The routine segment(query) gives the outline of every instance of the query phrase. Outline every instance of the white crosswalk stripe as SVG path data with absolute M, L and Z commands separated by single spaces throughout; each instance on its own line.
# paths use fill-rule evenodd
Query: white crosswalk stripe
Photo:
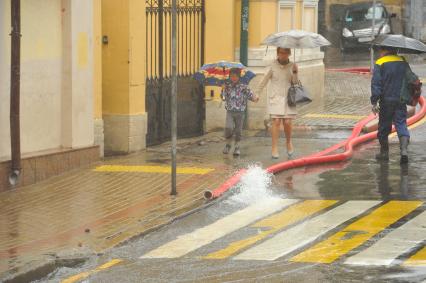
M 292 228 L 284 231 L 276 235 L 272 238 L 242 253 L 233 258 L 237 260 L 275 260 L 296 250 L 308 244 L 343 223 L 361 214 L 367 210 L 379 204 L 379 201 L 350 201 L 325 213 Z
M 288 261 L 294 261 L 303 254 L 303 259 L 299 262 L 312 263 L 317 262 L 330 263 L 324 260 L 327 253 L 331 253 L 330 249 L 336 248 L 344 255 L 347 251 L 341 251 L 337 246 L 332 237 L 340 234 L 347 235 L 350 225 L 358 225 L 356 231 L 365 231 L 358 237 L 349 237 L 345 239 L 337 237 L 336 240 L 343 245 L 352 245 L 354 241 L 360 242 L 359 246 L 360 252 L 346 259 L 343 263 L 349 265 L 366 266 L 370 265 L 385 266 L 396 264 L 413 264 L 424 266 L 424 253 L 420 252 L 409 259 L 401 259 L 404 263 L 395 261 L 399 256 L 406 254 L 422 245 L 426 239 L 426 211 L 422 212 L 399 227 L 386 233 L 383 237 L 371 238 L 374 243 L 366 248 L 362 248 L 363 243 L 362 236 L 381 225 L 381 218 L 374 214 L 381 210 L 382 215 L 395 214 L 408 215 L 403 211 L 394 211 L 388 207 L 390 203 L 381 204 L 381 201 L 348 201 L 324 211 L 319 211 L 318 215 L 311 218 L 306 218 L 297 224 L 298 220 L 294 220 L 296 225 L 289 228 L 273 228 L 277 221 L 285 223 L 300 216 L 296 209 L 304 202 L 300 200 L 282 199 L 275 198 L 259 202 L 242 209 L 195 230 L 179 236 L 175 239 L 141 256 L 142 259 L 159 258 L 179 258 L 208 245 L 219 239 L 250 225 L 261 223 L 263 231 L 275 230 L 263 238 L 260 234 L 246 236 L 243 232 L 242 237 L 221 249 L 216 251 L 223 259 L 228 258 L 234 260 L 255 260 L 272 261 L 291 254 L 299 249 L 300 253 Z M 320 246 L 322 256 L 318 257 L 318 253 L 309 254 L 310 250 L 327 241 L 335 243 L 329 248 Z M 306 247 L 314 243 L 328 233 L 334 233 L 332 236 L 313 246 Z M 406 202 L 402 201 L 400 205 L 419 205 L 423 202 Z M 348 221 L 352 222 L 339 232 L 335 229 Z M 358 220 L 358 217 L 372 208 L 376 208 Z M 204 260 L 214 259 L 208 257 L 200 251 Z M 292 206 L 299 202 L 298 206 Z
M 389 265 L 399 256 L 404 253 L 409 251 L 417 245 L 422 243 L 426 238 L 426 212 L 424 212 L 412 219 L 397 229 L 391 232 L 382 239 L 367 249 L 349 258 L 345 262 L 346 264 L 357 265 Z
M 171 241 L 160 247 L 142 256 L 141 258 L 175 258 L 183 256 L 224 236 L 248 225 L 257 220 L 267 216 L 297 202 L 299 200 L 281 199 L 268 199 L 236 212 L 217 221 L 207 226 L 198 229 L 190 233 L 179 236 L 176 240 Z

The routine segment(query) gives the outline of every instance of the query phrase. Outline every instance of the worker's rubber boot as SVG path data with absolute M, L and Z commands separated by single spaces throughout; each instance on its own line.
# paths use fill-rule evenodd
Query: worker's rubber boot
M 408 162 L 408 151 L 409 137 L 405 136 L 403 136 L 399 138 L 400 144 L 400 150 L 401 156 L 400 163 L 403 164 L 407 164 Z
M 381 161 L 389 161 L 389 145 L 388 140 L 381 140 L 380 143 L 380 154 L 379 152 L 376 156 L 376 160 Z

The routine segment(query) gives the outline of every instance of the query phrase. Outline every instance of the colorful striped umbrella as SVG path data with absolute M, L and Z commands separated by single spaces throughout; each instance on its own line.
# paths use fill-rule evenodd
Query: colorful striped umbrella
M 240 81 L 244 84 L 249 84 L 250 80 L 257 76 L 253 72 L 249 70 L 242 64 L 238 62 L 218 61 L 220 62 L 206 64 L 202 66 L 200 70 L 194 74 L 194 78 L 202 84 L 206 86 L 220 86 L 224 84 L 229 78 L 229 73 L 232 68 L 237 68 L 241 69 L 241 76 Z

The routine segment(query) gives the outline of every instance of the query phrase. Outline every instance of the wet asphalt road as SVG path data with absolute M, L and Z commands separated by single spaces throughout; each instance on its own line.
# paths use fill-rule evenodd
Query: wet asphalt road
M 299 225 L 301 238 L 313 228 L 307 221 L 316 215 L 312 215 L 301 221 L 278 230 L 265 238 L 223 259 L 203 259 L 207 255 L 225 249 L 228 245 L 260 234 L 268 228 L 250 225 L 258 220 L 255 215 L 248 225 L 237 227 L 241 216 L 235 219 L 236 229 L 176 258 L 139 258 L 150 252 L 177 239 L 191 235 L 199 229 L 211 227 L 215 222 L 260 202 L 265 197 L 267 201 L 275 199 L 320 200 L 338 200 L 337 206 L 349 201 L 375 200 L 379 203 L 374 209 L 385 205 L 389 200 L 426 201 L 426 177 L 424 173 L 426 166 L 426 123 L 411 131 L 412 135 L 410 147 L 410 164 L 406 167 L 399 166 L 399 150 L 396 137 L 391 140 L 391 159 L 389 163 L 377 163 L 374 159 L 374 155 L 378 148 L 377 142 L 371 142 L 358 148 L 352 161 L 319 167 L 298 169 L 283 173 L 269 179 L 260 169 L 255 169 L 243 187 L 206 208 L 159 230 L 100 256 L 94 257 L 81 266 L 72 269 L 61 268 L 40 282 L 58 282 L 73 275 L 91 270 L 113 259 L 124 260 L 120 264 L 92 274 L 85 282 L 421 282 L 426 279 L 426 264 L 415 268 L 400 264 L 415 254 L 425 245 L 426 236 L 422 243 L 413 244 L 413 248 L 403 252 L 392 264 L 385 266 L 373 266 L 365 263 L 358 266 L 345 264 L 346 260 L 372 246 L 393 231 L 426 209 L 422 203 L 413 211 L 404 215 L 397 221 L 352 250 L 344 254 L 332 263 L 319 263 L 291 262 L 293 257 L 330 237 L 340 230 L 370 213 L 372 209 L 362 214 L 354 216 L 310 242 L 275 260 L 235 260 L 235 256 L 257 246 L 279 233 Z M 305 133 L 296 133 L 295 143 L 301 154 L 309 153 L 336 143 L 347 136 L 348 132 L 325 132 Z M 228 162 L 236 162 L 237 167 L 247 166 L 250 160 L 258 160 L 262 166 L 267 166 L 271 161 L 267 158 L 270 144 L 269 138 L 261 137 L 247 138 L 243 146 L 243 156 L 236 161 L 229 157 Z M 213 152 L 219 152 L 223 144 L 213 144 L 210 148 L 213 157 L 220 159 L 225 157 Z M 206 238 L 211 236 L 221 229 L 231 229 L 225 226 L 208 231 Z M 193 148 L 191 153 L 196 155 L 199 148 Z M 336 206 L 325 209 L 333 210 Z
M 275 162 L 270 159 L 270 138 L 259 135 L 249 137 L 242 143 L 242 157 L 237 159 L 220 154 L 223 144 L 209 144 L 208 157 L 237 167 L 258 166 L 244 185 L 208 207 L 145 236 L 134 240 L 103 255 L 91 257 L 84 265 L 73 268 L 60 268 L 39 282 L 58 282 L 77 274 L 84 275 L 79 280 L 70 282 L 423 282 L 426 278 L 426 265 L 415 267 L 401 264 L 426 246 L 426 235 L 422 242 L 412 245 L 411 249 L 402 252 L 391 264 L 384 266 L 374 266 L 370 264 L 352 265 L 346 264 L 346 260 L 372 247 L 388 235 L 426 210 L 426 176 L 423 171 L 426 166 L 426 123 L 411 131 L 410 162 L 408 166 L 400 167 L 398 142 L 396 138 L 391 139 L 391 159 L 389 163 L 377 163 L 373 156 L 379 149 L 376 141 L 358 147 L 352 160 L 348 162 L 292 170 L 270 177 L 261 172 L 259 167 L 265 168 Z M 235 257 L 269 240 L 279 234 L 299 227 L 299 234 L 295 242 L 313 229 L 309 221 L 321 213 L 310 215 L 300 221 L 278 229 L 266 237 L 222 259 L 207 259 L 203 258 L 218 251 L 225 251 L 230 244 L 238 243 L 261 234 L 271 228 L 253 225 L 256 221 L 267 219 L 284 210 L 280 210 L 262 217 L 254 215 L 252 221 L 247 214 L 248 224 L 239 226 L 243 216 L 235 219 L 235 229 L 214 224 L 265 200 L 271 201 L 279 199 L 295 199 L 301 203 L 307 200 L 336 200 L 336 204 L 323 210 L 331 211 L 348 202 L 377 201 L 376 206 L 343 222 L 309 242 L 299 246 L 286 255 L 273 260 L 239 260 Z M 350 251 L 345 253 L 332 263 L 306 262 L 292 262 L 295 256 L 326 240 L 346 227 L 369 215 L 373 210 L 399 200 L 410 202 L 420 202 L 419 206 L 402 217 Z M 296 158 L 324 149 L 346 138 L 350 133 L 346 131 L 295 132 Z M 139 258 L 181 238 L 190 237 L 199 230 L 206 229 L 207 238 L 212 237 L 208 243 L 175 258 Z M 343 55 L 337 50 L 329 49 L 325 61 L 327 68 L 369 66 L 369 50 L 359 50 Z M 195 147 L 179 154 L 206 155 L 205 148 Z M 96 268 L 115 259 L 119 259 L 121 263 L 101 270 Z M 413 67 L 421 77 L 426 77 L 426 69 Z M 170 248 L 169 256 L 184 245 L 178 243 L 176 247 Z M 223 229 L 229 231 L 214 239 L 213 235 Z M 318 253 L 326 255 L 327 249 Z M 286 243 L 277 243 L 278 248 Z M 286 156 L 283 148 L 281 155 Z M 209 226 L 216 228 L 208 231 Z M 281 161 L 287 160 L 282 156 Z

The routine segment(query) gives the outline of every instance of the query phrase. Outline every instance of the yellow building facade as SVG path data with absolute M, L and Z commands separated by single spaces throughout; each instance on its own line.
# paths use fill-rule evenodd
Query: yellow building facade
M 248 67 L 258 75 L 250 84 L 254 90 L 263 76 L 265 68 L 275 59 L 276 49 L 272 47 L 261 46 L 261 42 L 270 34 L 293 29 L 299 29 L 314 32 L 318 32 L 318 0 L 249 0 L 249 22 Z M 208 62 L 222 59 L 227 60 L 239 61 L 239 56 L 241 17 L 241 0 L 225 1 L 207 1 L 207 45 L 206 58 Z M 324 54 L 318 49 L 306 50 L 296 50 L 296 61 L 300 67 L 300 77 L 303 84 L 310 92 L 314 100 L 318 101 L 322 100 L 324 89 L 324 66 L 323 62 Z M 223 128 L 225 121 L 225 111 L 219 96 L 220 92 L 219 88 L 208 88 L 206 92 L 206 130 L 211 131 Z M 250 103 L 247 118 L 248 129 L 263 129 L 266 116 L 266 93 L 262 93 L 259 103 Z M 228 40 L 232 37 L 232 43 Z
M 104 126 L 104 136 L 105 152 L 110 153 L 127 153 L 137 151 L 145 148 L 146 121 L 145 96 L 145 56 L 146 52 L 145 39 L 145 1 L 135 0 L 102 0 L 102 34 L 103 38 L 102 55 L 102 108 L 102 114 Z
M 22 157 L 22 167 L 19 185 L 30 184 L 98 160 L 102 152 L 99 147 L 101 141 L 96 142 L 95 136 L 102 136 L 101 114 L 97 106 L 102 97 L 101 85 L 100 36 L 96 19 L 100 18 L 100 0 L 21 0 L 21 35 L 20 124 L 20 141 Z M 11 31 L 11 0 L 2 0 L 0 4 L 0 164 L 0 191 L 9 187 L 8 178 L 10 171 L 11 147 L 9 118 L 10 100 L 11 39 L 9 35 Z
M 149 37 L 146 33 L 151 27 L 145 12 L 152 1 L 112 0 L 102 0 L 102 32 L 107 41 L 103 46 L 103 89 L 102 106 L 105 135 L 105 147 L 107 152 L 117 152 L 122 153 L 140 150 L 146 146 L 146 135 L 149 122 L 147 116 L 151 110 L 146 103 L 146 71 L 150 66 L 150 58 L 146 49 L 149 44 Z M 249 54 L 248 67 L 259 74 L 252 84 L 253 88 L 261 78 L 265 68 L 274 59 L 275 49 L 259 45 L 261 41 L 271 33 L 293 29 L 301 29 L 316 32 L 318 28 L 318 0 L 251 0 L 249 14 Z M 205 22 L 204 63 L 212 62 L 220 60 L 239 61 L 241 6 L 241 0 L 206 0 L 198 2 L 205 4 Z M 301 70 L 301 77 L 304 84 L 309 89 L 315 99 L 322 99 L 324 84 L 324 76 L 323 53 L 318 50 L 296 50 L 296 58 Z M 204 130 L 210 131 L 222 128 L 224 124 L 225 110 L 219 99 L 219 88 L 206 87 L 205 92 L 205 109 L 206 113 Z M 259 104 L 251 104 L 248 117 L 249 128 L 257 129 L 263 127 L 263 119 L 266 113 L 266 95 L 263 95 Z M 165 67 L 170 56 L 166 53 L 163 58 Z M 165 5 L 170 1 L 164 1 Z M 182 28 L 178 25 L 178 31 Z
M 102 5 L 102 31 L 106 41 L 103 45 L 103 89 L 102 106 L 105 135 L 105 148 L 107 152 L 122 153 L 140 150 L 146 146 L 146 135 L 149 122 L 147 117 L 152 110 L 146 103 L 146 77 L 151 75 L 143 73 L 152 66 L 149 58 L 152 46 L 147 32 L 153 27 L 147 18 L 147 9 L 152 1 L 112 0 L 103 0 Z M 275 49 L 259 45 L 261 41 L 271 33 L 293 29 L 301 29 L 316 32 L 318 28 L 318 0 L 251 0 L 249 12 L 249 54 L 248 67 L 259 74 L 252 84 L 253 88 L 260 79 L 265 68 L 274 59 Z M 204 5 L 205 19 L 204 62 L 212 62 L 220 60 L 239 61 L 241 6 L 241 0 L 202 0 L 194 1 Z M 315 99 L 322 99 L 324 79 L 317 80 L 324 77 L 323 53 L 318 50 L 298 50 L 295 57 L 301 68 L 301 77 L 304 83 L 311 91 Z M 212 131 L 223 127 L 225 114 L 224 109 L 219 100 L 219 89 L 207 87 L 205 91 L 205 131 Z M 266 96 L 264 94 L 260 104 L 250 105 L 249 128 L 263 128 L 263 118 L 266 112 Z M 163 63 L 166 69 L 170 53 L 163 53 Z M 178 31 L 186 26 L 178 23 Z M 163 1 L 164 5 L 169 5 L 171 1 Z M 188 36 L 177 40 L 186 41 Z M 179 64 L 178 70 L 186 67 Z M 193 33 L 197 32 L 194 27 Z
M 97 149 L 97 159 L 104 154 L 126 154 L 144 149 L 147 145 L 147 134 L 159 127 L 164 127 L 162 135 L 167 139 L 167 118 L 170 114 L 167 99 L 170 95 L 168 83 L 170 76 L 170 1 L 132 0 L 22 0 L 22 20 L 21 137 L 22 151 L 25 157 L 61 154 L 66 150 Z M 178 19 L 178 70 L 183 89 L 179 95 L 179 113 L 189 112 L 197 108 L 196 117 L 178 116 L 178 122 L 188 134 L 201 133 L 223 127 L 224 109 L 218 100 L 218 90 L 212 87 L 199 92 L 191 76 L 204 63 L 221 60 L 239 61 L 241 0 L 181 0 L 178 5 L 186 5 L 180 12 Z M 261 77 L 264 69 L 274 57 L 275 51 L 259 44 L 270 33 L 294 29 L 317 30 L 317 0 L 250 0 L 249 41 L 249 67 L 259 75 L 253 82 L 253 87 Z M 0 158 L 5 169 L 10 158 L 10 139 L 8 117 L 10 58 L 10 1 L 0 1 L 0 61 L 8 63 L 0 65 Z M 296 59 L 300 65 L 302 81 L 312 90 L 314 98 L 321 98 L 323 86 L 323 74 L 322 53 L 317 50 L 306 50 L 296 52 Z M 160 89 L 165 102 L 157 115 L 167 117 L 160 123 L 154 124 L 156 116 L 151 115 L 156 109 L 152 109 L 152 86 L 163 79 L 166 83 Z M 251 128 L 263 127 L 263 117 L 266 112 L 266 99 L 264 95 L 258 105 L 250 105 L 249 124 Z M 154 18 L 158 3 L 163 3 L 165 13 L 161 24 L 164 30 L 162 40 L 153 36 L 157 29 Z M 163 43 L 164 47 L 160 52 L 157 44 Z M 191 132 L 191 127 L 203 127 Z

